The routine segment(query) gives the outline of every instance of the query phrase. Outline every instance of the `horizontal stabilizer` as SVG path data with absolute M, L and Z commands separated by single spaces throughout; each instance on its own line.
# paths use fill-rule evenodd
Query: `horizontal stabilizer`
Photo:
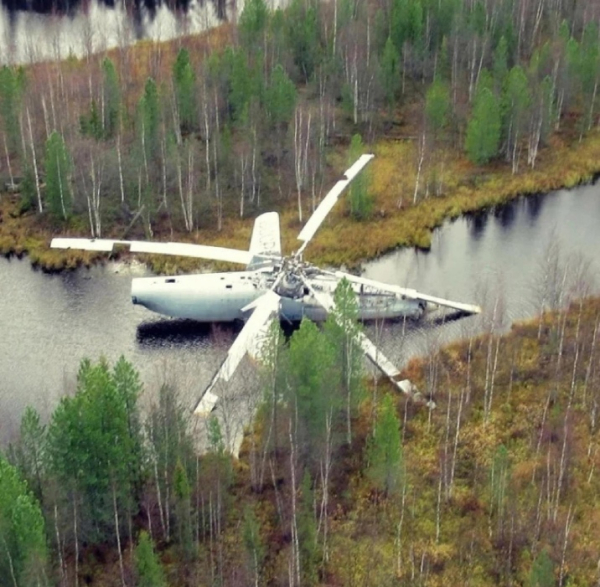
M 115 246 L 129 247 L 130 253 L 143 253 L 172 255 L 199 258 L 236 263 L 247 265 L 252 260 L 252 254 L 248 251 L 187 243 L 166 242 L 168 243 L 140 241 L 133 241 L 106 239 L 60 238 L 53 238 L 51 248 L 85 250 L 103 252 L 112 252 Z

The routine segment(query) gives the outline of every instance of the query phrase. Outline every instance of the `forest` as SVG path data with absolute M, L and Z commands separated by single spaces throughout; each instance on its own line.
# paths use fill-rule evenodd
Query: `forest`
M 247 585 L 472 585 L 582 586 L 598 584 L 598 350 L 599 301 L 588 297 L 590 280 L 583 265 L 563 259 L 558 249 L 549 251 L 535 294 L 540 317 L 506 331 L 500 300 L 483 315 L 484 335 L 465 330 L 464 341 L 442 349 L 433 333 L 427 355 L 408 366 L 405 373 L 436 406 L 434 410 L 393 394 L 386 384 L 366 374 L 353 342 L 355 302 L 342 285 L 337 295 L 338 309 L 322 330 L 304 322 L 288 341 L 274 328 L 260 375 L 263 403 L 246 435 L 239 460 L 227 455 L 218 421 L 207 421 L 208 451 L 197 452 L 194 427 L 176 386 L 164 384 L 147 409 L 140 407 L 144 391 L 134 366 L 124 358 L 110 365 L 99 356 L 81 363 L 76 393 L 64 397 L 46 423 L 32 407 L 24 413 L 19 434 L 0 456 L 0 581 L 13 587 Z M 305 221 L 352 154 L 372 149 L 377 155 L 367 189 L 356 191 L 338 218 L 337 234 L 369 235 L 350 251 L 336 250 L 331 262 L 352 262 L 400 244 L 427 246 L 429 231 L 447 217 L 498 203 L 504 198 L 584 181 L 598 171 L 597 101 L 600 3 L 557 0 L 393 0 L 386 2 L 292 0 L 288 7 L 270 12 L 263 0 L 249 0 L 236 21 L 200 37 L 183 37 L 171 44 L 141 44 L 78 60 L 58 53 L 55 62 L 0 69 L 0 170 L 5 190 L 0 197 L 0 252 L 25 253 L 49 270 L 77 265 L 83 258 L 46 251 L 50 234 L 184 239 L 246 245 L 252 218 L 264 210 L 279 209 L 287 226 L 296 227 Z
M 585 262 L 575 263 L 551 245 L 534 287 L 540 317 L 506 331 L 501 299 L 481 317 L 481 325 L 469 321 L 463 329 L 464 340 L 442 348 L 434 328 L 428 336 L 428 354 L 408 365 L 405 373 L 430 401 L 416 402 L 364 371 L 362 353 L 356 342 L 357 301 L 347 281 L 342 281 L 335 295 L 336 308 L 322 329 L 307 320 L 287 339 L 276 322 L 265 343 L 259 376 L 260 402 L 237 460 L 224 450 L 224 432 L 215 417 L 203 421 L 209 443 L 200 454 L 196 442 L 198 423 L 179 399 L 178 387 L 166 383 L 142 410 L 143 390 L 135 367 L 123 358 L 115 362 L 83 360 L 74 394 L 64 396 L 46 423 L 32 407 L 23 414 L 20 432 L 0 458 L 0 575 L 7 586 L 59 586 L 336 585 L 471 585 L 582 586 L 598 584 L 599 479 L 598 401 L 600 300 L 586 297 L 591 282 Z
M 43 265 L 61 268 L 67 261 L 47 251 L 47 233 L 58 232 L 93 236 L 139 236 L 224 241 L 251 225 L 242 221 L 272 208 L 287 212 L 289 225 L 301 225 L 345 164 L 351 137 L 357 137 L 377 155 L 368 197 L 352 200 L 348 216 L 360 231 L 359 221 L 377 218 L 388 223 L 424 203 L 417 216 L 442 207 L 436 219 L 427 219 L 403 243 L 391 238 L 357 254 L 365 257 L 400 244 L 428 245 L 423 233 L 441 219 L 493 203 L 492 196 L 545 190 L 588 179 L 597 171 L 595 130 L 598 75 L 598 6 L 592 2 L 398 0 L 385 4 L 338 0 L 328 3 L 293 0 L 287 8 L 269 11 L 263 0 L 251 0 L 234 23 L 203 36 L 183 37 L 170 44 L 146 43 L 76 60 L 59 52 L 53 62 L 0 69 L 1 174 L 7 189 L 19 192 L 18 206 L 3 213 L 22 222 L 0 235 L 0 248 L 4 253 L 26 251 Z M 391 188 L 384 179 L 396 173 L 399 187 Z M 460 201 L 445 204 L 455 194 Z

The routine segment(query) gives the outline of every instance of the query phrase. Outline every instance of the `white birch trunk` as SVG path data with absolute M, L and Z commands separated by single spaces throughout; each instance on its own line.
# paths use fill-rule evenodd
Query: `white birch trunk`
M 34 142 L 33 137 L 30 114 L 29 115 L 29 110 L 27 107 L 26 111 L 28 126 L 30 143 L 30 147 L 31 151 L 34 170 L 34 175 L 36 191 L 38 203 L 38 209 L 39 213 L 43 213 L 43 208 L 41 195 L 41 191 L 39 181 L 39 176 Z

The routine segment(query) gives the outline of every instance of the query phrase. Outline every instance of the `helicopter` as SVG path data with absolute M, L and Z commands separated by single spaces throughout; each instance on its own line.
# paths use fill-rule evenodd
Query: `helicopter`
M 112 252 L 117 247 L 128 247 L 130 253 L 147 253 L 194 257 L 245 265 L 244 271 L 133 278 L 131 289 L 132 303 L 144 306 L 149 310 L 172 318 L 189 319 L 201 322 L 226 322 L 244 320 L 245 324 L 230 348 L 225 359 L 196 404 L 193 413 L 206 415 L 214 410 L 219 398 L 214 392 L 218 382 L 228 382 L 244 356 L 256 350 L 265 334 L 271 321 L 277 318 L 296 323 L 304 318 L 323 322 L 334 307 L 334 292 L 342 278 L 348 280 L 357 297 L 359 320 L 410 318 L 418 320 L 432 307 L 445 306 L 465 316 L 481 312 L 480 306 L 434 297 L 414 290 L 361 277 L 343 271 L 322 269 L 306 261 L 303 257 L 306 248 L 327 216 L 348 186 L 374 158 L 374 154 L 362 154 L 345 172 L 316 208 L 297 237 L 302 244 L 290 255 L 282 255 L 279 216 L 277 212 L 266 212 L 255 218 L 249 251 L 187 243 L 135 241 L 93 238 L 53 238 L 51 248 Z M 360 331 L 356 336 L 358 343 L 367 357 L 391 380 L 395 387 L 404 393 L 415 396 L 417 392 L 408 380 L 399 380 L 400 372 L 388 358 Z

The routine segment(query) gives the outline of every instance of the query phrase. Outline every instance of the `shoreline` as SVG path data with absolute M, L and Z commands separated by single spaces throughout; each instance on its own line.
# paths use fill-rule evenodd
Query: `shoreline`
M 540 153 L 538 166 L 512 175 L 508 164 L 498 162 L 485 167 L 476 167 L 467 163 L 463 157 L 446 158 L 443 178 L 443 195 L 423 198 L 414 205 L 405 203 L 414 190 L 415 174 L 411 156 L 415 146 L 408 142 L 380 141 L 372 147 L 376 156 L 371 168 L 371 192 L 374 197 L 374 215 L 369 221 L 357 222 L 348 217 L 343 201 L 337 205 L 307 250 L 307 260 L 318 264 L 356 268 L 362 263 L 401 247 L 415 247 L 426 250 L 430 248 L 432 232 L 446 221 L 470 214 L 486 213 L 494 208 L 522 197 L 571 188 L 593 181 L 600 171 L 600 132 L 596 129 L 580 141 L 566 141 L 554 136 L 550 146 Z M 0 254 L 6 257 L 27 255 L 33 267 L 49 273 L 71 270 L 104 262 L 109 256 L 103 253 L 51 250 L 48 243 L 56 234 L 87 236 L 75 228 L 67 226 L 62 230 L 34 213 L 18 214 L 18 195 L 3 193 L 0 197 Z M 248 250 L 253 219 L 226 218 L 221 233 L 211 230 L 199 230 L 193 240 L 188 233 L 176 233 L 168 239 Z M 212 270 L 231 270 L 231 265 L 184 258 L 145 255 L 139 258 L 155 273 L 162 274 Z M 295 238 L 300 229 L 295 203 L 289 202 L 280 212 L 283 251 L 290 252 L 299 246 Z M 123 261 L 128 255 L 110 256 Z M 165 240 L 165 235 L 158 233 L 156 240 Z M 120 226 L 113 229 L 116 234 Z

